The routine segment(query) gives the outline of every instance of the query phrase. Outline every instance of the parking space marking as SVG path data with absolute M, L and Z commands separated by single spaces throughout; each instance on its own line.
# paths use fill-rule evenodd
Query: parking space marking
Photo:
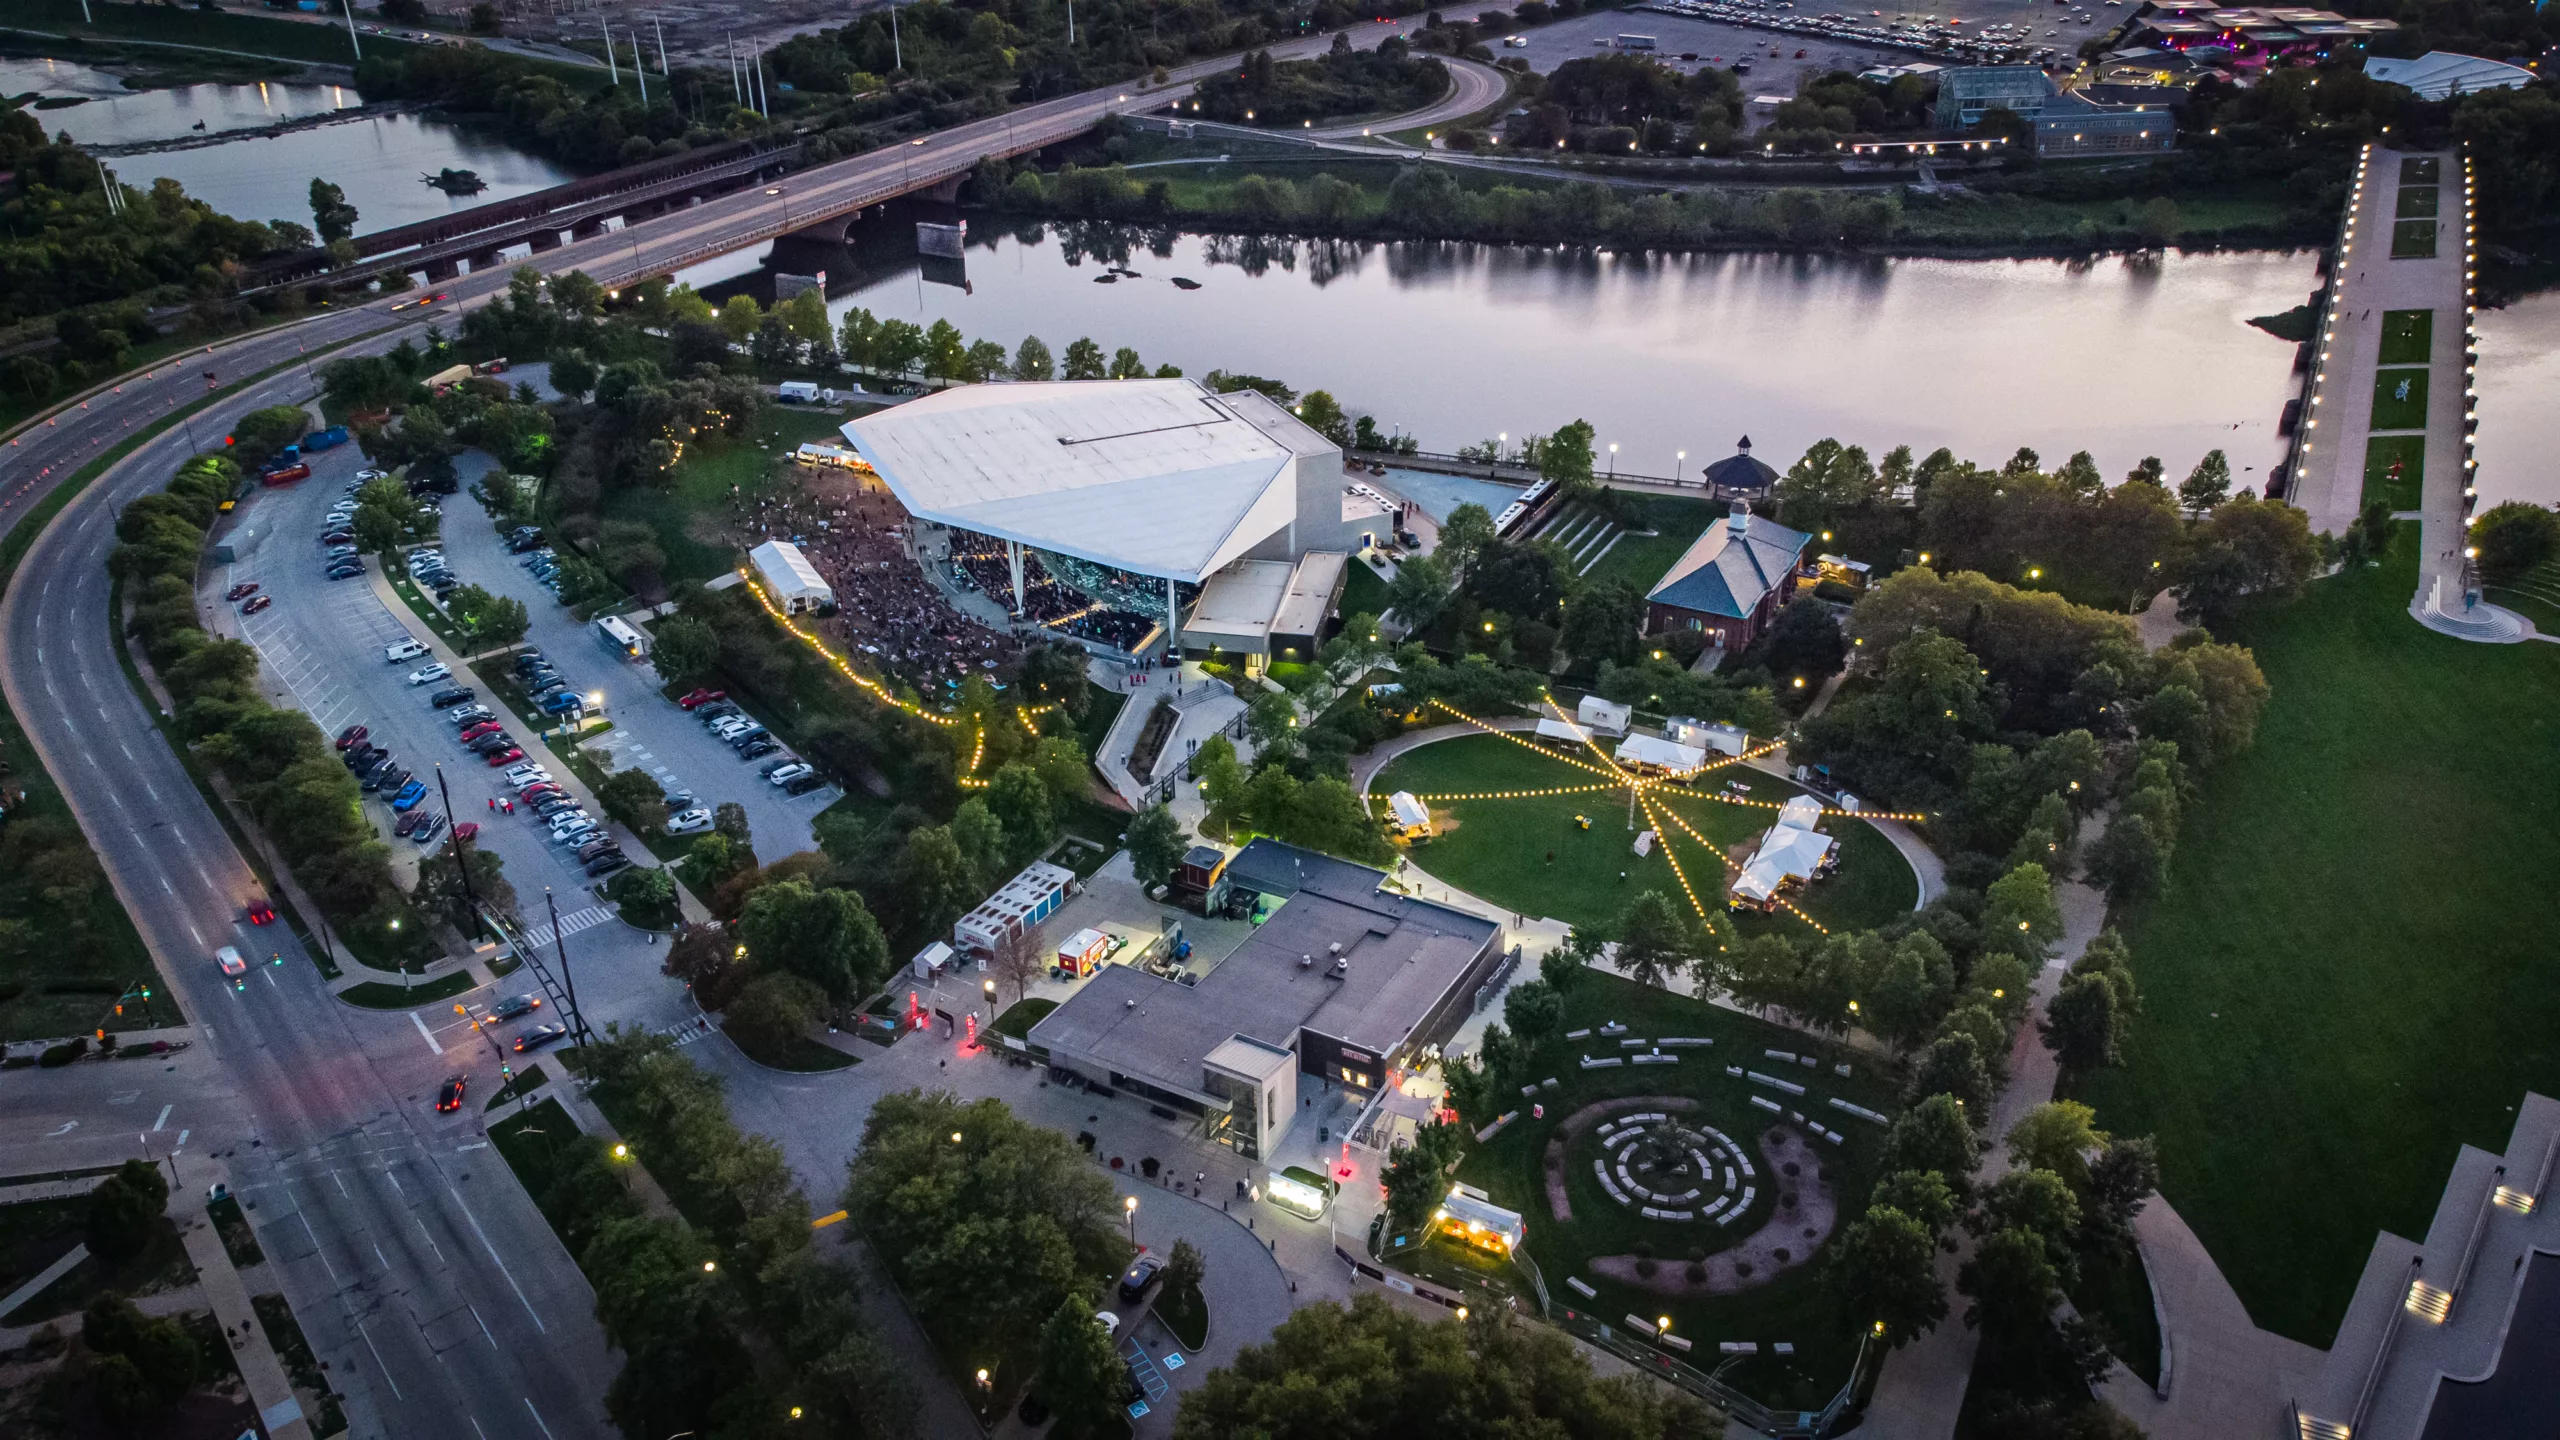
M 1169 1382 L 1146 1351 L 1132 1337 L 1122 1342 L 1121 1352 L 1133 1376 L 1141 1386 L 1148 1403 L 1161 1403 L 1170 1391 Z

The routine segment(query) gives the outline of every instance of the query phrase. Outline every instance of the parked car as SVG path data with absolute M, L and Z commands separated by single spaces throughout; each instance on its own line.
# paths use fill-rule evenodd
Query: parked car
M 511 763 L 522 759 L 523 753 L 520 749 L 512 747 L 489 757 L 488 763 L 493 767 Z
M 404 812 L 414 809 L 426 798 L 427 790 L 423 782 L 412 779 L 396 792 L 391 803 L 395 810 Z
M 409 685 L 416 686 L 431 683 L 435 681 L 450 678 L 452 672 L 449 666 L 439 662 L 408 673 L 406 678 Z
M 783 787 L 785 795 L 796 797 L 824 787 L 828 782 L 824 775 L 814 771 L 801 775 L 786 783 Z
M 342 752 L 350 750 L 366 739 L 370 729 L 365 725 L 360 723 L 351 725 L 342 730 L 335 740 L 335 747 Z
M 802 762 L 793 762 L 767 772 L 765 777 L 770 784 L 780 787 L 809 774 L 815 773 L 815 767 Z
M 709 808 L 695 807 L 670 815 L 664 827 L 665 833 L 672 836 L 690 834 L 709 830 L 713 823 L 713 813 Z
M 508 771 L 506 777 L 511 783 L 522 785 L 536 779 L 548 779 L 552 778 L 546 768 L 536 762 L 529 762 L 516 766 Z
M 426 820 L 431 812 L 412 807 L 401 814 L 394 824 L 393 832 L 396 837 L 406 838 L 410 836 L 418 826 Z
M 361 565 L 351 564 L 330 567 L 324 574 L 329 581 L 341 581 L 359 577 L 364 573 Z
M 742 759 L 753 760 L 774 752 L 780 748 L 778 744 L 767 737 L 758 737 L 742 745 L 739 752 Z
M 1163 1259 L 1152 1253 L 1140 1253 L 1125 1270 L 1119 1280 L 1118 1291 L 1121 1301 L 1132 1305 L 1140 1302 L 1158 1278 L 1163 1267 Z
M 463 841 L 476 841 L 480 828 L 478 822 L 465 822 L 454 826 L 454 832 L 457 839 Z
M 472 688 L 458 686 L 434 692 L 430 697 L 431 707 L 438 709 L 443 709 L 466 702 L 474 698 L 476 692 Z
M 726 699 L 726 691 L 699 688 L 678 699 L 679 706 L 689 712 L 705 704 L 717 702 Z
M 412 840 L 421 845 L 431 844 L 445 825 L 445 816 L 442 811 L 434 812 L 422 812 L 423 818 L 411 834 Z
M 259 582 L 242 582 L 231 587 L 226 593 L 226 601 L 237 602 L 257 592 L 260 588 Z
M 385 663 L 397 663 L 422 656 L 428 653 L 427 647 L 414 639 L 407 639 L 385 647 Z
M 261 594 L 252 597 L 241 606 L 240 614 L 245 617 L 259 614 L 271 607 L 274 602 L 274 596 L 267 594 Z

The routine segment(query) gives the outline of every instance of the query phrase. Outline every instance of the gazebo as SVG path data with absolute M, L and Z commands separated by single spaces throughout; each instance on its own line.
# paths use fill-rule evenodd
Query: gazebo
M 1736 455 L 1706 466 L 1703 472 L 1706 479 L 1720 491 L 1756 495 L 1766 492 L 1778 478 L 1778 472 L 1770 465 L 1751 456 L 1752 443 L 1746 434 L 1738 442 Z

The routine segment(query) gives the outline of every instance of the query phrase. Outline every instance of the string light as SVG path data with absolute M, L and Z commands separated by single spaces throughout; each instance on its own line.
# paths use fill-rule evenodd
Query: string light
M 802 628 L 785 612 L 776 606 L 753 578 L 744 578 L 745 587 L 770 616 L 848 679 L 883 703 L 930 722 L 948 727 L 958 724 L 956 719 L 926 711 L 914 703 L 901 699 L 875 681 L 859 673 L 845 656 L 829 647 L 818 637 Z

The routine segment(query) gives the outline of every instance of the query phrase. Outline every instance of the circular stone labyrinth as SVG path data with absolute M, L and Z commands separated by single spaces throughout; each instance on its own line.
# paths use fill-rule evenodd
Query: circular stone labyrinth
M 1593 1132 L 1604 1153 L 1592 1160 L 1596 1179 L 1613 1201 L 1652 1220 L 1730 1225 L 1748 1211 L 1757 1193 L 1757 1173 L 1745 1149 L 1713 1126 L 1689 1123 L 1666 1112 L 1639 1112 L 1602 1122 Z

